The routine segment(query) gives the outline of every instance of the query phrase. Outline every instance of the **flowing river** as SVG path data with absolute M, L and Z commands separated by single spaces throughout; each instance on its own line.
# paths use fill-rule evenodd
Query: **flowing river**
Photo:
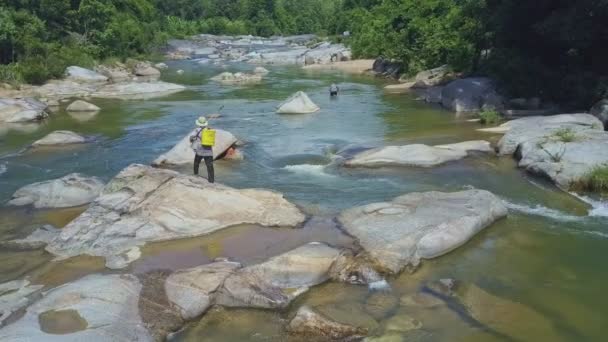
M 213 126 L 230 131 L 244 141 L 242 161 L 220 161 L 216 163 L 216 181 L 238 188 L 267 188 L 281 192 L 311 217 L 302 229 L 273 229 L 242 225 L 199 238 L 150 244 L 143 249 L 143 257 L 121 272 L 140 274 L 160 270 L 173 270 L 200 265 L 222 255 L 250 265 L 311 241 L 322 241 L 339 246 L 350 246 L 354 241 L 339 230 L 334 219 L 341 210 L 366 203 L 388 200 L 404 193 L 429 190 L 454 191 L 473 187 L 489 190 L 509 204 L 509 217 L 487 228 L 467 244 L 438 259 L 423 262 L 415 273 L 406 272 L 388 280 L 391 289 L 379 299 L 365 287 L 330 283 L 312 289 L 284 312 L 215 308 L 171 338 L 177 341 L 284 341 L 284 323 L 301 304 L 308 304 L 345 323 L 358 323 L 378 332 L 395 313 L 405 313 L 423 324 L 421 329 L 384 336 L 386 341 L 510 341 L 603 340 L 608 319 L 608 299 L 602 291 L 608 287 L 608 274 L 604 259 L 608 245 L 608 208 L 599 201 L 592 206 L 518 169 L 513 158 L 478 155 L 432 169 L 407 168 L 347 169 L 338 167 L 341 158 L 361 148 L 412 143 L 440 144 L 480 139 L 496 142 L 501 136 L 477 132 L 480 124 L 467 121 L 471 117 L 461 116 L 416 101 L 413 95 L 385 95 L 380 80 L 331 72 L 313 73 L 290 67 L 274 67 L 261 84 L 246 86 L 222 86 L 208 79 L 222 71 L 250 70 L 252 66 L 235 64 L 226 69 L 184 61 L 171 63 L 162 79 L 189 86 L 186 91 L 163 98 L 144 101 L 91 100 L 103 110 L 95 116 L 72 115 L 60 110 L 41 126 L 21 126 L 0 132 L 0 202 L 4 203 L 21 186 L 78 172 L 108 180 L 131 163 L 148 164 L 190 131 L 199 114 L 221 111 L 221 118 L 212 120 Z M 100 258 L 79 257 L 55 263 L 45 251 L 18 251 L 0 247 L 0 282 L 25 278 L 50 287 L 71 281 L 87 274 L 108 272 Z M 47 210 L 0 207 L 0 241 L 23 237 L 43 222 L 62 227 L 86 208 Z M 449 277 L 480 289 L 472 314 L 457 305 L 433 307 L 398 304 L 423 289 L 426 282 Z M 93 142 L 78 147 L 24 150 L 31 142 L 59 128 L 94 137 Z M 322 109 L 318 113 L 301 115 L 276 115 L 276 105 L 299 89 L 305 91 Z M 332 82 L 340 83 L 341 96 L 331 100 L 326 90 Z M 179 68 L 187 71 L 181 76 L 175 72 Z

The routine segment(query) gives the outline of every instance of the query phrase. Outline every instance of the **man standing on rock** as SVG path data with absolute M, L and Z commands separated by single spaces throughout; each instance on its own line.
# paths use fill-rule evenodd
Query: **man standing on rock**
M 204 159 L 207 168 L 208 180 L 210 183 L 214 183 L 214 167 L 213 163 L 214 159 L 213 152 L 213 146 L 215 143 L 215 131 L 210 128 L 207 120 L 203 115 L 195 121 L 197 128 L 195 135 L 190 136 L 191 145 L 195 153 L 194 162 L 194 175 L 198 175 L 200 163 Z
M 333 82 L 330 86 L 330 97 L 336 97 L 338 94 L 339 90 L 338 86 L 334 83 Z

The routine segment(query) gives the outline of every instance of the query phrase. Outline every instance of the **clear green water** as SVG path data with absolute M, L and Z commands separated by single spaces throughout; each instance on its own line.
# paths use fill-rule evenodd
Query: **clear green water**
M 410 315 L 423 323 L 423 331 L 398 336 L 408 340 L 433 341 L 558 340 L 603 341 L 608 320 L 608 300 L 602 291 L 608 286 L 608 272 L 604 262 L 608 248 L 608 218 L 587 216 L 589 208 L 577 199 L 519 171 L 512 159 L 481 155 L 433 169 L 408 168 L 360 170 L 337 168 L 335 156 L 364 147 L 417 142 L 435 144 L 477 139 L 495 140 L 499 137 L 475 132 L 479 126 L 453 114 L 416 101 L 409 95 L 384 95 L 381 81 L 333 73 L 307 73 L 294 68 L 275 68 L 260 85 L 243 87 L 221 86 L 207 80 L 224 69 L 176 61 L 163 79 L 187 85 L 189 90 L 164 98 L 145 101 L 91 101 L 103 109 L 95 117 L 75 117 L 60 110 L 41 126 L 11 127 L 0 132 L 0 202 L 5 202 L 18 187 L 78 171 L 107 180 L 131 163 L 149 163 L 191 130 L 194 119 L 202 113 L 213 113 L 223 105 L 222 116 L 213 125 L 230 131 L 246 142 L 243 161 L 219 161 L 216 167 L 216 180 L 237 187 L 262 187 L 280 191 L 315 218 L 302 230 L 272 230 L 255 227 L 236 227 L 207 237 L 150 245 L 144 249 L 144 256 L 127 271 L 139 273 L 157 269 L 175 269 L 203 264 L 219 256 L 228 256 L 250 264 L 310 241 L 325 241 L 339 246 L 353 243 L 336 229 L 331 220 L 341 209 L 390 198 L 407 192 L 435 190 L 453 191 L 469 187 L 488 189 L 512 204 L 510 216 L 477 236 L 474 240 L 445 257 L 425 262 L 417 272 L 389 279 L 393 291 L 388 296 L 399 302 L 400 297 L 416 294 L 427 281 L 448 277 L 478 286 L 491 295 L 492 300 L 481 303 L 484 324 L 493 328 L 492 332 L 481 329 L 450 307 L 423 309 L 399 305 L 371 320 L 366 304 L 372 294 L 365 288 L 331 283 L 315 288 L 284 312 L 276 313 L 252 310 L 214 310 L 179 334 L 175 340 L 200 341 L 286 340 L 281 327 L 299 305 L 305 303 L 326 311 L 336 320 L 366 322 L 375 334 L 383 335 L 386 322 L 395 313 Z M 0 248 L 0 282 L 26 277 L 52 287 L 89 273 L 106 272 L 98 258 L 74 258 L 57 264 L 44 251 L 18 251 Z M 58 211 L 38 211 L 26 208 L 0 208 L 0 240 L 25 236 L 39 223 L 66 224 L 84 208 Z M 22 151 L 28 144 L 54 130 L 65 129 L 94 137 L 94 142 L 79 147 Z M 281 116 L 274 113 L 276 105 L 297 90 L 305 90 L 322 109 L 319 113 L 297 116 Z M 330 100 L 325 91 L 331 82 L 340 82 L 343 92 L 337 100 Z M 227 70 L 244 70 L 251 67 L 236 65 Z M 187 71 L 183 76 L 173 72 L 180 68 Z M 550 329 L 529 329 L 530 323 L 534 326 Z M 499 324 L 492 313 L 499 312 Z

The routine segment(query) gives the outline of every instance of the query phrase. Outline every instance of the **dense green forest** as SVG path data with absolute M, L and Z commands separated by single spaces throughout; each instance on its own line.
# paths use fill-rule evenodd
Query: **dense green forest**
M 564 104 L 584 108 L 605 95 L 608 84 L 608 48 L 608 0 L 305 0 L 2 0 L 0 7 L 0 78 L 6 81 L 40 83 L 49 78 L 61 76 L 66 66 L 72 64 L 87 66 L 111 57 L 122 58 L 150 54 L 170 37 L 182 37 L 196 33 L 273 35 L 310 33 L 338 37 L 344 31 L 351 31 L 351 36 L 343 41 L 351 46 L 356 57 L 387 57 L 402 61 L 406 75 L 447 63 L 458 72 L 494 76 L 512 96 L 538 96 Z

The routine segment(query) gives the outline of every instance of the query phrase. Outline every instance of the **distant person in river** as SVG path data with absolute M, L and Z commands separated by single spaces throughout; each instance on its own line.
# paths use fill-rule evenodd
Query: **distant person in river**
M 339 87 L 334 83 L 332 83 L 329 90 L 330 92 L 330 97 L 335 97 L 337 96 L 339 91 Z
M 206 165 L 207 170 L 208 180 L 210 183 L 214 183 L 214 167 L 213 163 L 214 159 L 213 152 L 213 147 L 215 143 L 215 130 L 210 128 L 207 120 L 204 116 L 200 116 L 195 122 L 197 129 L 195 134 L 190 137 L 191 146 L 195 153 L 194 162 L 194 175 L 199 175 L 199 167 L 202 160 L 204 160 Z

